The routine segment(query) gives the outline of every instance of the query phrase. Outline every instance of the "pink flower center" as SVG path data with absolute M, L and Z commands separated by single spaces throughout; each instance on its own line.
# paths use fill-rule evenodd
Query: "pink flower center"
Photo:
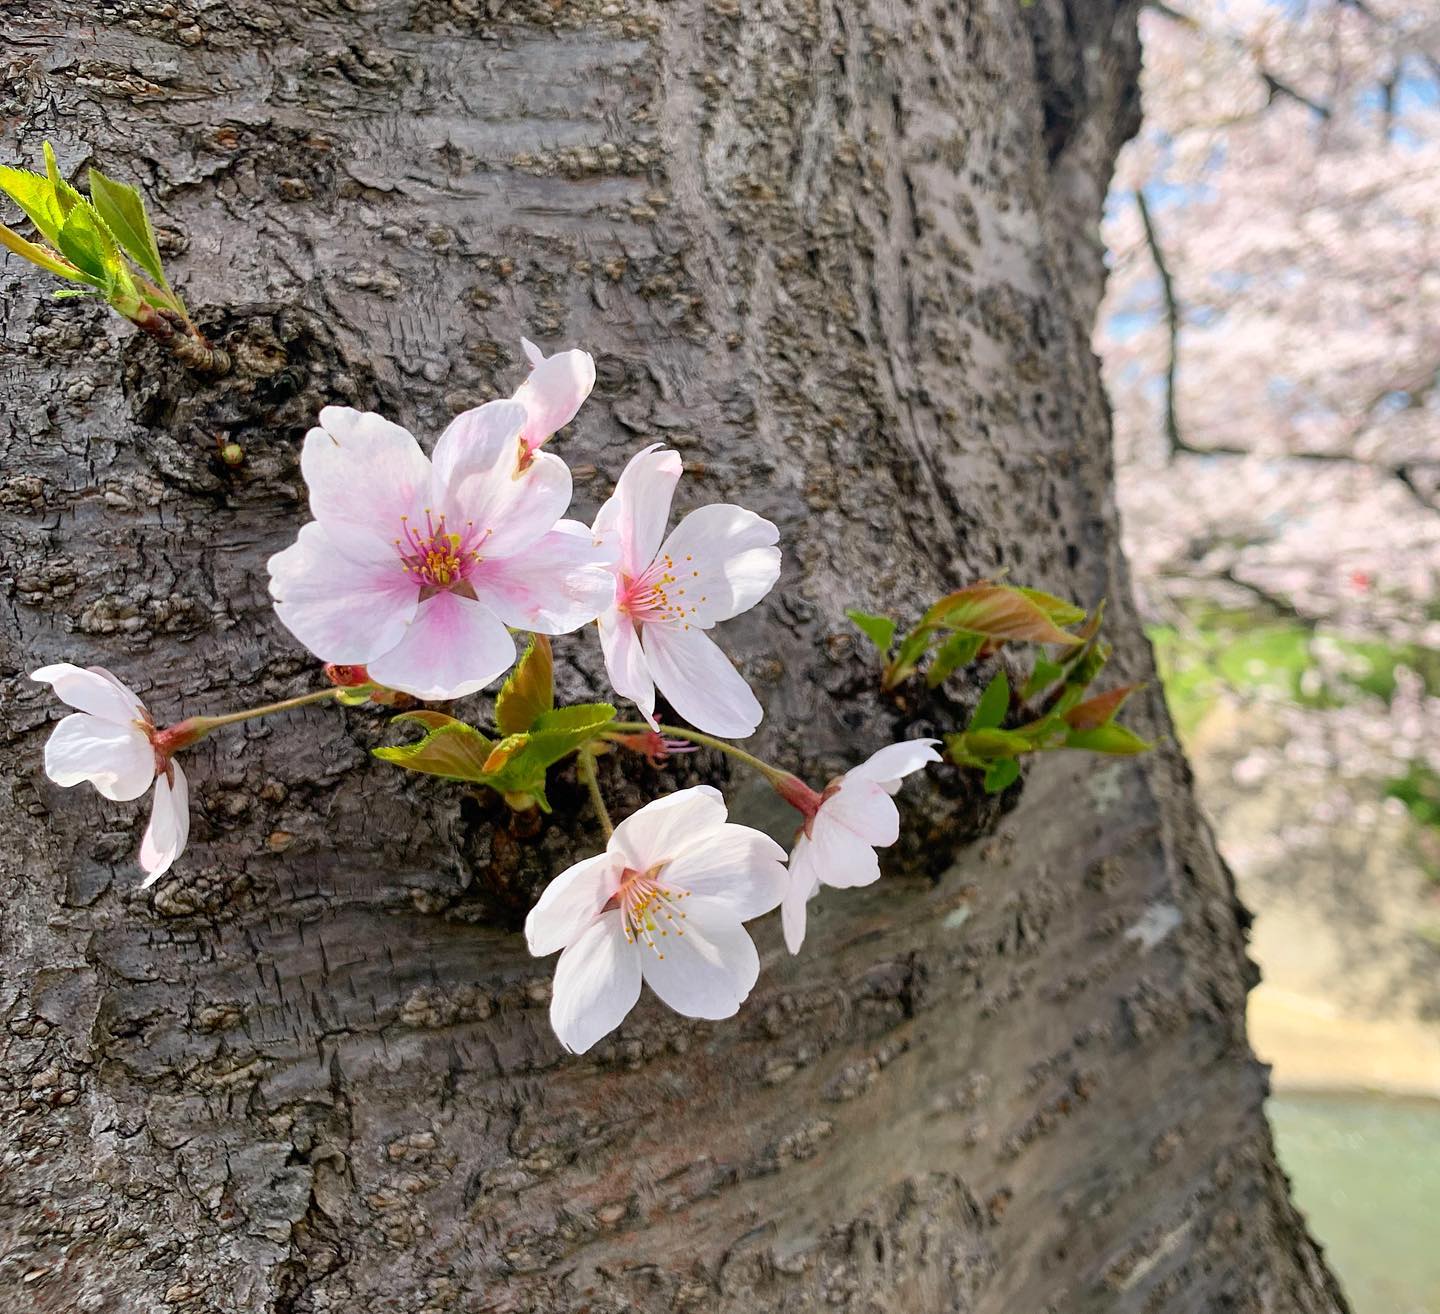
M 708 600 L 704 595 L 696 597 L 691 591 L 700 573 L 693 565 L 693 555 L 688 555 L 678 564 L 668 553 L 657 557 L 640 576 L 622 576 L 618 609 L 639 624 L 666 622 L 683 623 L 688 628 L 686 617 L 697 612 L 699 604 Z
M 423 531 L 411 525 L 408 516 L 402 516 L 402 535 L 393 540 L 406 574 L 411 574 L 422 588 L 450 589 L 466 580 L 471 569 L 483 559 L 479 550 L 492 531 L 477 532 L 473 521 L 466 521 L 461 532 L 455 532 L 449 528 L 443 513 L 436 519 L 428 507 L 425 512 L 426 524 Z
M 679 910 L 679 903 L 690 896 L 690 892 L 666 885 L 657 878 L 665 865 L 661 862 L 642 873 L 628 867 L 623 871 L 619 887 L 606 905 L 606 909 L 618 908 L 622 915 L 622 927 L 628 944 L 643 943 L 663 959 L 665 955 L 657 940 L 668 937 L 672 929 L 678 938 L 686 934 L 680 923 L 686 920 L 687 914 Z

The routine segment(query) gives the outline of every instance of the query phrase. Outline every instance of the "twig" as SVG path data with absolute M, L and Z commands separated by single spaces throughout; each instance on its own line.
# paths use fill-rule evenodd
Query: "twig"
M 1168 355 L 1165 373 L 1165 398 L 1164 429 L 1169 446 L 1169 460 L 1182 451 L 1190 450 L 1181 435 L 1178 419 L 1176 395 L 1178 364 L 1178 342 L 1180 327 L 1180 310 L 1173 282 L 1143 190 L 1136 189 L 1134 196 L 1142 220 L 1148 249 L 1160 280 L 1165 311 L 1168 339 Z

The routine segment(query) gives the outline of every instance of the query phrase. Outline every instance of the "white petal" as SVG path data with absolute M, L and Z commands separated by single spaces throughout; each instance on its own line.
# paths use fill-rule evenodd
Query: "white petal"
M 628 616 L 623 616 L 612 606 L 599 617 L 598 625 L 602 650 L 610 683 L 617 694 L 634 702 L 644 718 L 654 728 L 658 725 L 654 717 L 655 689 L 635 625 Z
M 682 471 L 681 459 L 676 452 L 662 449 L 661 444 L 652 444 L 631 458 L 617 482 L 614 492 L 597 514 L 593 525 L 596 536 L 618 546 L 620 571 L 633 578 L 641 575 L 649 567 L 659 548 L 669 514 L 674 488 Z
M 887 746 L 879 750 L 863 763 L 846 773 L 846 779 L 872 780 L 892 795 L 897 791 L 903 778 L 921 769 L 927 764 L 942 761 L 941 756 L 934 747 L 940 742 L 934 739 L 917 739 Z
M 702 731 L 725 738 L 743 738 L 753 733 L 763 718 L 763 711 L 749 686 L 718 646 L 702 630 L 670 624 L 652 624 L 643 626 L 642 643 L 651 675 L 658 687 L 680 716 Z
M 647 804 L 618 824 L 608 846 L 612 852 L 621 854 L 630 867 L 643 872 L 660 863 L 669 861 L 701 838 L 719 830 L 725 823 L 727 814 L 723 798 L 719 791 L 709 786 L 696 786 L 674 792 Z
M 478 691 L 498 678 L 513 664 L 516 654 L 514 640 L 499 619 L 486 606 L 448 591 L 434 595 L 419 604 L 413 620 L 398 645 L 366 663 L 371 677 L 380 684 L 428 700 L 454 699 Z
M 660 999 L 675 1011 L 690 1017 L 718 1019 L 734 1016 L 758 979 L 759 959 L 752 940 L 738 920 L 725 917 L 720 909 L 703 917 L 699 903 L 692 904 L 683 932 L 654 938 L 654 948 L 647 944 L 636 945 L 643 977 Z
M 463 466 L 459 464 L 441 499 L 447 517 L 457 528 L 473 526 L 480 539 L 475 546 L 484 560 L 517 556 L 554 528 L 569 506 L 572 489 L 571 473 L 563 461 L 549 453 L 539 452 L 522 472 L 517 469 L 518 446 L 502 445 L 491 464 L 480 464 L 481 452 L 466 455 Z
M 450 422 L 435 445 L 432 459 L 435 499 L 443 502 L 446 489 L 469 475 L 507 466 L 513 473 L 520 455 L 519 439 L 526 420 L 525 408 L 511 400 L 491 402 L 463 412 Z
M 876 782 L 847 776 L 842 781 L 838 790 L 821 804 L 819 816 L 834 824 L 842 825 L 872 847 L 886 847 L 894 843 L 899 833 L 899 817 L 898 810 L 890 794 Z
M 594 621 L 603 610 L 613 605 L 615 584 L 607 548 L 597 544 L 589 531 L 562 520 L 559 526 L 512 556 L 481 561 L 469 577 L 478 598 L 508 625 L 520 629 L 552 635 L 568 633 Z M 537 460 L 555 460 L 543 453 Z
M 618 1026 L 639 998 L 642 973 L 636 948 L 625 941 L 618 910 L 605 913 L 561 954 L 554 977 L 550 1013 L 551 1025 L 564 1047 L 575 1053 L 583 1053 Z
M 524 405 L 528 413 L 524 436 L 526 447 L 536 449 L 572 420 L 593 389 L 596 376 L 594 361 L 588 352 L 577 349 L 563 351 L 547 358 L 531 343 L 522 338 L 522 345 L 532 366 L 532 372 L 515 393 L 513 399 Z
M 151 819 L 141 845 L 140 864 L 147 875 L 140 888 L 148 887 L 167 871 L 184 850 L 189 835 L 188 782 L 178 762 L 171 761 L 170 767 L 174 777 L 173 788 L 163 773 L 156 778 Z
M 146 792 L 155 776 L 154 750 L 147 735 L 136 725 L 121 725 L 81 711 L 61 719 L 46 744 L 44 754 L 46 775 L 56 783 L 67 788 L 88 780 L 104 797 L 118 801 L 128 801 L 139 797 Z
M 727 909 L 742 921 L 763 915 L 779 906 L 787 886 L 784 849 L 768 836 L 750 827 L 727 823 L 712 831 L 707 831 L 690 843 L 664 868 L 658 879 L 666 886 L 690 892 L 694 897 Z M 688 911 L 690 905 L 688 899 L 681 907 Z
M 802 834 L 796 841 L 790 856 L 787 885 L 781 907 L 784 936 L 787 947 L 792 954 L 798 954 L 806 935 L 808 902 L 813 898 L 820 882 L 814 870 L 813 851 L 810 841 Z
M 377 415 L 334 406 L 322 409 L 319 426 L 308 431 L 301 456 L 302 472 L 309 490 L 311 513 L 326 529 L 333 544 L 355 561 L 384 561 L 395 557 L 394 539 L 402 533 L 402 515 L 421 523 L 431 488 L 430 463 L 409 431 Z
M 391 559 L 359 564 L 340 552 L 318 521 L 303 525 L 295 543 L 269 558 L 270 588 L 278 618 L 303 645 L 325 662 L 364 664 L 399 644 L 416 613 L 420 588 L 403 570 L 397 553 Z
M 806 864 L 820 883 L 839 888 L 848 888 L 870 884 L 879 879 L 880 873 L 878 858 L 874 849 L 850 829 L 827 815 L 824 806 L 812 823 Z
M 103 667 L 80 668 L 65 662 L 43 667 L 31 673 L 31 680 L 49 683 L 58 697 L 70 706 L 104 720 L 128 726 L 135 721 L 148 721 L 147 713 L 139 698 L 126 686 Z
M 607 852 L 578 862 L 556 877 L 546 888 L 526 919 L 525 932 L 530 953 L 538 957 L 557 952 L 576 940 L 597 917 L 619 884 L 619 863 L 614 855 Z
M 718 504 L 699 508 L 684 517 L 666 539 L 658 554 L 677 581 L 667 592 L 671 599 L 686 610 L 685 620 L 705 628 L 754 607 L 770 590 L 779 576 L 781 565 L 777 526 L 754 513 L 734 505 Z

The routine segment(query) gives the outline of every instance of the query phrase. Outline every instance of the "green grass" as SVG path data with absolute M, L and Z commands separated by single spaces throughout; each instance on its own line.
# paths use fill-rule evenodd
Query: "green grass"
M 1149 630 L 1165 692 L 1182 739 L 1193 733 L 1222 697 L 1267 695 L 1299 705 L 1319 708 L 1345 706 L 1371 696 L 1388 703 L 1396 695 L 1396 671 L 1401 665 L 1418 673 L 1429 693 L 1440 693 L 1440 651 L 1411 644 L 1394 644 L 1357 638 L 1261 614 L 1196 607 L 1181 626 L 1154 626 Z M 1337 650 L 1345 660 L 1340 671 L 1328 670 L 1317 659 L 1317 645 L 1324 643 Z

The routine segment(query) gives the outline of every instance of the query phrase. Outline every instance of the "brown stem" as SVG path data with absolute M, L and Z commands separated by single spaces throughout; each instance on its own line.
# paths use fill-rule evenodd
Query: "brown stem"
M 231 372 L 232 362 L 229 353 L 208 343 L 194 324 L 173 313 L 145 306 L 133 321 L 139 327 L 163 346 L 180 363 L 197 374 L 220 377 Z

